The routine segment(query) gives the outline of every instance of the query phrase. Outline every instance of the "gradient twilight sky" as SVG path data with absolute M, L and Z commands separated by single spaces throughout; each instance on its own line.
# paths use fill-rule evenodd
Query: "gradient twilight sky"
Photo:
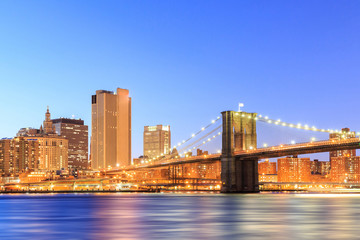
M 186 138 L 225 110 L 236 110 L 239 102 L 245 103 L 245 111 L 262 113 L 288 122 L 303 123 L 323 128 L 339 128 L 347 126 L 360 131 L 358 104 L 360 84 L 360 1 L 187 1 L 68 1 L 17 1 L 5 0 L 0 2 L 0 112 L 0 137 L 13 137 L 21 127 L 40 127 L 48 104 L 53 118 L 74 116 L 84 119 L 87 125 L 91 124 L 91 96 L 98 89 L 115 91 L 117 87 L 129 89 L 132 101 L 133 158 L 142 155 L 142 143 L 143 125 L 170 124 L 174 143 Z M 286 143 L 293 139 L 300 141 L 312 137 L 296 130 L 286 130 L 273 127 L 261 131 L 263 125 L 259 124 L 259 142 Z M 216 151 L 214 143 L 208 147 L 210 151 Z

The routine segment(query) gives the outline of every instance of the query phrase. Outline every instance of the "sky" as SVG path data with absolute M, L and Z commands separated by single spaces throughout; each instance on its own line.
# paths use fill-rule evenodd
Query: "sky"
M 98 89 L 115 91 L 117 87 L 129 89 L 132 100 L 132 156 L 142 155 L 142 142 L 143 126 L 168 123 L 171 127 L 173 144 L 187 138 L 226 110 L 236 110 L 239 102 L 245 103 L 244 111 L 255 112 L 292 123 L 304 123 L 321 128 L 336 128 L 348 127 L 360 131 L 358 104 L 360 81 L 360 1 L 204 1 L 115 1 L 71 0 L 55 1 L 17 1 L 5 0 L 0 2 L 0 137 L 13 137 L 21 127 L 40 127 L 48 104 L 53 118 L 74 116 L 83 119 L 90 127 L 91 121 L 91 96 Z M 311 134 L 258 124 L 258 142 L 273 144 L 287 143 L 291 140 L 304 141 L 311 138 Z M 212 152 L 220 148 L 220 140 L 204 148 Z M 327 134 L 315 137 L 327 139 Z

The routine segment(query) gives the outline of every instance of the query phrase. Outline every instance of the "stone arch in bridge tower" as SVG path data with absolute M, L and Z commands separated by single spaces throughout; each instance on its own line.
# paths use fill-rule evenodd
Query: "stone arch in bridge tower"
M 251 113 L 230 111 L 222 112 L 223 123 L 222 144 L 221 169 L 222 189 L 221 191 L 225 193 L 240 192 L 258 192 L 258 168 L 257 159 L 251 160 L 244 160 L 236 158 L 234 152 L 258 147 L 257 146 L 256 119 L 257 113 Z
M 226 154 L 231 153 L 235 151 L 239 151 L 257 147 L 256 119 L 257 113 L 252 113 L 229 111 L 225 111 L 227 112 L 222 112 L 223 122 L 223 145 L 232 145 L 230 146 L 225 146 L 225 150 Z

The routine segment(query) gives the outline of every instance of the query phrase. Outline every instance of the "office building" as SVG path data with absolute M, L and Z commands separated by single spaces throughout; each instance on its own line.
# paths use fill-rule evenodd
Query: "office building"
M 84 120 L 79 119 L 58 118 L 60 119 L 53 119 L 52 122 L 56 133 L 60 136 L 68 140 L 68 168 L 74 170 L 83 170 L 88 169 L 88 126 L 84 124 Z
M 299 158 L 296 156 L 292 157 L 289 157 L 281 158 L 277 160 L 278 170 L 278 181 L 281 182 L 310 182 L 311 180 L 310 163 L 310 158 Z
M 143 143 L 143 151 L 144 157 L 146 157 L 150 159 L 157 158 L 163 155 L 168 154 L 169 154 L 171 143 L 171 139 L 170 126 L 168 125 L 158 125 L 154 126 L 145 126 L 144 128 Z
M 116 93 L 103 90 L 96 91 L 96 95 L 92 95 L 92 120 L 91 143 L 91 153 L 92 169 L 104 169 L 110 167 L 118 167 L 130 165 L 131 161 L 131 100 L 128 90 L 118 88 Z

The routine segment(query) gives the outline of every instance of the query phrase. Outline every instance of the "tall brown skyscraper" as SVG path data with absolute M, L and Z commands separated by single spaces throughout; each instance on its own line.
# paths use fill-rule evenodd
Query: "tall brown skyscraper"
M 53 119 L 52 122 L 54 127 L 57 134 L 63 137 L 68 140 L 68 165 L 69 169 L 88 169 L 88 126 L 84 124 L 84 120 L 78 119 L 58 118 L 60 119 Z
M 131 162 L 131 99 L 129 96 L 129 91 L 126 89 L 122 89 L 118 88 L 116 93 L 103 90 L 96 91 L 96 95 L 92 95 L 92 123 L 91 146 L 91 153 L 92 169 L 103 169 L 109 167 L 128 166 Z

